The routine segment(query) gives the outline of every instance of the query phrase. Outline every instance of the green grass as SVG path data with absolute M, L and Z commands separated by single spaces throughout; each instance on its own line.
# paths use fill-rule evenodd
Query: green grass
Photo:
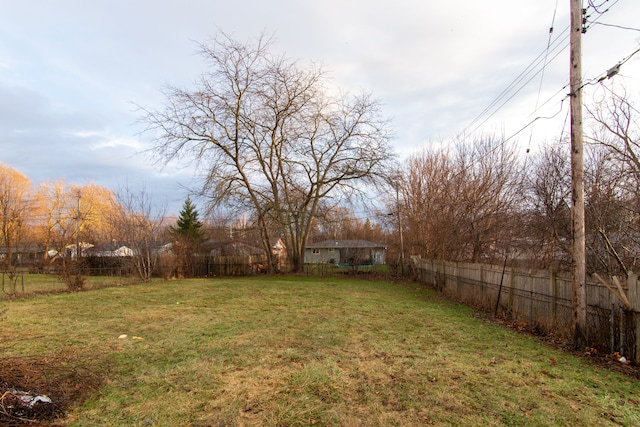
M 358 275 L 362 277 L 370 278 L 374 276 L 388 276 L 389 274 L 396 273 L 395 268 L 386 264 L 364 265 L 355 266 L 324 263 L 319 263 L 315 264 L 305 264 L 304 268 L 306 273 L 313 276 L 317 276 Z
M 426 425 L 491 426 L 640 425 L 640 383 L 545 346 L 537 340 L 476 318 L 470 309 L 447 301 L 417 285 L 330 278 L 282 277 L 253 277 L 249 278 L 172 281 L 5 301 L 6 315 L 2 323 L 2 351 L 5 357 L 36 356 L 84 367 L 103 378 L 103 385 L 80 406 L 70 411 L 66 421 L 70 426 L 297 426 L 310 425 L 353 426 Z
M 58 274 L 34 274 L 26 272 L 17 272 L 16 295 L 21 296 L 36 293 L 63 291 L 67 290 L 67 286 Z M 125 283 L 132 281 L 126 277 L 96 276 L 83 276 L 86 280 L 85 288 L 88 289 L 105 286 Z M 0 298 L 5 297 L 13 296 L 10 280 L 6 273 L 0 272 Z

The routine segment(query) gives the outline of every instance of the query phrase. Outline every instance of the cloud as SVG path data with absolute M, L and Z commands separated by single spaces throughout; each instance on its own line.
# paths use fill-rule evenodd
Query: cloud
M 130 151 L 132 150 L 136 152 L 141 151 L 144 147 L 143 143 L 139 140 L 132 137 L 116 136 L 108 132 L 95 130 L 83 130 L 79 131 L 73 131 L 69 133 L 69 136 L 90 141 L 89 145 L 90 151 L 99 151 L 105 149 L 125 149 L 125 151 Z

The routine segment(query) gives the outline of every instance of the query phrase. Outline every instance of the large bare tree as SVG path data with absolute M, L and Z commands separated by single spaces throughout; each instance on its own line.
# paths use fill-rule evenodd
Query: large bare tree
M 403 204 L 401 211 L 405 218 L 405 222 L 409 232 L 405 233 L 407 237 L 407 246 L 410 253 L 419 254 L 428 258 L 450 260 L 458 260 L 461 247 L 458 236 L 458 228 L 454 226 L 453 219 L 457 204 L 456 200 L 457 194 L 454 190 L 454 180 L 456 172 L 453 160 L 445 149 L 436 149 L 432 148 L 413 155 L 408 160 L 401 193 Z M 389 203 L 390 207 L 396 206 L 395 193 Z
M 450 260 L 469 260 L 477 263 L 482 259 L 491 261 L 496 256 L 500 256 L 511 244 L 513 227 L 509 227 L 514 219 L 520 197 L 519 165 L 513 147 L 506 144 L 501 138 L 485 137 L 469 142 L 459 141 L 450 146 L 426 150 L 410 158 L 403 182 L 402 201 L 408 227 L 408 245 L 413 253 L 421 253 L 426 256 Z
M 527 253 L 535 267 L 546 268 L 552 267 L 563 269 L 569 269 L 571 265 L 571 180 L 568 143 L 562 146 L 556 145 L 548 145 L 531 161 L 525 183 L 527 199 L 523 214 L 523 224 L 528 234 L 527 239 Z
M 623 88 L 610 88 L 602 84 L 607 95 L 586 110 L 592 127 L 586 137 L 591 146 L 591 171 L 585 175 L 588 187 L 586 212 L 587 221 L 591 220 L 592 236 L 588 242 L 594 270 L 604 271 L 609 274 L 627 273 L 632 269 L 638 270 L 638 258 L 637 249 L 640 245 L 640 122 L 638 122 L 638 111 Z
M 157 265 L 159 257 L 158 249 L 163 236 L 165 209 L 154 206 L 144 187 L 137 191 L 133 190 L 126 185 L 117 192 L 116 198 L 112 201 L 113 208 L 109 219 L 113 228 L 113 238 L 126 243 L 132 251 L 128 261 L 141 279 L 146 282 L 151 280 Z
M 163 162 L 178 158 L 194 160 L 202 177 L 202 193 L 213 204 L 224 204 L 237 208 L 239 212 L 250 211 L 260 232 L 262 244 L 268 256 L 270 268 L 275 268 L 271 247 L 273 239 L 284 235 L 294 270 L 303 269 L 305 245 L 313 222 L 323 199 L 342 197 L 362 190 L 362 183 L 385 174 L 385 165 L 393 158 L 387 121 L 382 119 L 378 102 L 365 95 L 356 96 L 336 95 L 329 90 L 324 73 L 315 67 L 301 68 L 294 61 L 270 53 L 270 40 L 263 36 L 252 42 L 240 43 L 224 34 L 210 43 L 200 45 L 200 52 L 211 66 L 200 78 L 193 89 L 170 87 L 165 90 L 166 106 L 160 110 L 145 109 L 145 120 L 156 133 L 155 152 Z

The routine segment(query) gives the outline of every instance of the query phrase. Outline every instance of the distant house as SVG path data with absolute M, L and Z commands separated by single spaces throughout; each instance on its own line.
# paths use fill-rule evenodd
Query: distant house
M 99 244 L 87 249 L 88 250 L 83 250 L 83 254 L 85 251 L 87 256 L 102 257 L 130 257 L 135 255 L 134 250 L 127 246 L 123 244 L 113 243 L 107 243 L 105 244 Z
M 11 246 L 12 258 L 11 262 L 18 265 L 32 262 L 43 257 L 44 253 L 44 249 L 38 244 L 21 242 Z M 0 261 L 6 261 L 8 254 L 8 249 L 6 245 L 0 245 Z
M 364 240 L 328 240 L 319 242 L 307 244 L 305 252 L 305 263 L 328 263 L 346 265 L 365 265 L 386 264 L 386 247 L 384 244 L 376 243 Z
M 61 257 L 68 257 L 74 260 L 77 258 L 78 252 L 76 244 L 69 244 L 64 247 L 64 251 L 59 253 L 57 249 L 49 249 L 47 253 L 48 257 L 52 258 Z M 80 242 L 79 245 L 80 252 L 80 256 L 83 257 L 87 256 L 87 251 L 95 246 L 94 245 L 86 242 Z

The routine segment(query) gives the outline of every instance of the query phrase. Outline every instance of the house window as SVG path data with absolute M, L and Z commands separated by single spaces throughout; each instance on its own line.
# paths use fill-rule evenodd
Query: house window
M 329 253 L 333 253 L 334 252 L 334 248 L 329 248 L 328 251 Z
M 320 250 L 318 249 L 314 249 L 316 248 L 312 249 L 312 253 L 315 254 L 319 254 L 320 252 Z

